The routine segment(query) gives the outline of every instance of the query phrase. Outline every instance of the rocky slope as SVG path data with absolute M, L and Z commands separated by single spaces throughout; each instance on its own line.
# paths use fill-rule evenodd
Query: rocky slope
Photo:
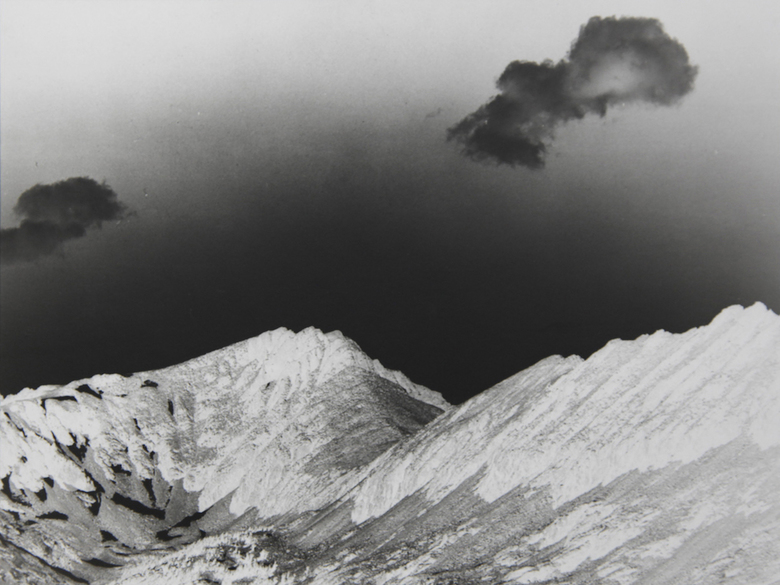
M 77 581 L 95 579 L 142 551 L 166 550 L 227 527 L 247 510 L 264 517 L 300 514 L 329 504 L 363 478 L 358 470 L 400 439 L 414 432 L 448 406 L 440 395 L 415 384 L 366 357 L 355 344 L 338 333 L 324 334 L 312 328 L 297 334 L 280 329 L 170 368 L 127 376 L 103 375 L 62 386 L 27 390 L 0 401 L 0 478 L 0 531 L 7 561 L 0 561 L 0 570 L 13 575 L 13 565 L 23 562 Z
M 780 318 L 758 305 L 746 310 L 734 307 L 723 312 L 711 325 L 676 336 L 662 331 L 633 341 L 614 341 L 588 359 L 551 357 L 436 419 L 419 433 L 380 456 L 369 468 L 363 481 L 327 514 L 348 516 L 334 532 L 349 535 L 333 545 L 331 556 L 318 567 L 316 583 L 372 582 L 387 583 L 505 582 L 510 583 L 774 583 L 780 573 Z M 303 532 L 302 542 L 311 542 L 311 536 Z M 361 528 L 350 536 L 351 524 Z
M 291 385 L 283 407 L 299 423 L 274 446 L 252 451 L 251 465 L 236 466 L 228 455 L 248 447 L 215 442 L 187 443 L 197 425 L 183 426 L 167 452 L 177 454 L 146 468 L 157 498 L 186 502 L 199 518 L 166 534 L 180 539 L 156 543 L 138 529 L 123 558 L 109 557 L 121 568 L 94 568 L 85 578 L 120 583 L 342 583 L 403 584 L 487 583 L 650 584 L 776 583 L 780 570 L 780 318 L 759 304 L 725 309 L 710 325 L 675 335 L 661 331 L 630 341 L 614 341 L 588 359 L 551 357 L 434 418 L 434 405 L 445 407 L 434 394 L 365 368 L 386 382 L 348 384 L 335 374 L 316 388 L 336 387 L 344 402 L 320 407 L 320 412 L 344 412 L 330 424 L 305 414 L 319 402 L 301 398 Z M 44 465 L 39 452 L 21 450 L 39 439 L 20 437 L 17 428 L 44 430 L 43 423 L 16 403 L 40 401 L 47 392 L 80 400 L 51 400 L 57 407 L 79 409 L 99 399 L 76 391 L 78 384 L 61 389 L 41 389 L 0 404 L 14 418 L 4 431 L 23 447 L 6 449 L 6 435 L 0 435 L 5 497 L 0 503 L 14 517 L 3 530 L 8 562 L 28 567 L 27 575 L 45 574 L 45 567 L 23 559 L 31 507 L 38 506 L 35 522 L 59 525 L 48 529 L 49 544 L 62 541 L 74 525 L 46 516 L 35 490 Z M 158 419 L 142 432 L 167 437 L 165 396 L 131 412 Z M 196 361 L 188 365 L 189 397 L 200 384 L 214 384 L 216 373 Z M 113 469 L 114 460 L 91 464 L 99 453 L 91 438 L 80 468 L 97 477 L 97 469 Z M 69 426 L 57 435 L 65 458 L 77 466 L 80 433 L 68 443 Z M 384 383 L 398 385 L 370 392 L 378 397 L 370 415 L 360 420 L 366 388 L 384 387 Z M 87 493 L 63 470 L 60 481 L 88 508 Z M 112 501 L 119 478 L 104 471 L 102 502 Z M 312 428 L 332 439 L 309 452 L 304 446 Z M 388 410 L 394 414 L 389 425 L 375 428 L 369 421 Z M 266 400 L 247 429 L 264 424 L 261 410 L 279 407 Z M 122 493 L 142 499 L 144 487 L 123 486 Z M 54 565 L 54 552 L 39 548 L 33 554 Z M 232 424 L 241 426 L 252 411 L 243 406 Z M 170 368 L 153 374 L 160 389 Z M 219 424 L 213 422 L 207 437 L 219 437 Z M 360 399 L 350 399 L 344 387 L 356 388 Z M 93 377 L 89 388 L 109 394 Z M 171 512 L 164 521 L 177 522 L 182 512 Z M 195 522 L 203 532 L 183 534 Z M 235 369 L 229 379 L 245 379 Z M 262 359 L 251 370 L 263 370 Z

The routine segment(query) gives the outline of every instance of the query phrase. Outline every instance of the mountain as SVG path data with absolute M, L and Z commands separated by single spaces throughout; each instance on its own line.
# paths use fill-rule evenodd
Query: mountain
M 614 340 L 589 358 L 551 356 L 457 407 L 364 356 L 355 345 L 336 333 L 275 331 L 172 368 L 128 376 L 98 376 L 63 386 L 28 390 L 0 402 L 0 472 L 2 476 L 0 572 L 10 582 L 221 583 L 411 584 L 480 583 L 654 584 L 775 583 L 780 572 L 780 317 L 760 305 L 727 308 L 708 325 L 678 335 L 661 331 L 630 341 Z
M 359 469 L 405 436 L 412 434 L 449 406 L 439 395 L 372 361 L 340 333 L 324 334 L 312 328 L 297 334 L 280 329 L 164 370 L 126 375 L 102 375 L 68 384 L 23 391 L 0 402 L 0 457 L 2 538 L 9 545 L 25 551 L 66 577 L 91 580 L 141 551 L 166 550 L 222 529 L 248 510 L 265 518 L 299 514 L 331 503 L 362 479 Z

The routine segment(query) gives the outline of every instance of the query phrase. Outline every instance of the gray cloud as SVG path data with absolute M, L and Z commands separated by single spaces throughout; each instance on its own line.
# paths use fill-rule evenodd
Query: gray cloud
M 605 115 L 609 106 L 618 103 L 641 102 L 671 106 L 692 90 L 697 68 L 689 63 L 688 55 L 682 44 L 668 36 L 659 20 L 646 18 L 609 18 L 593 17 L 583 26 L 566 59 L 559 62 L 545 61 L 541 63 L 518 61 L 510 63 L 497 81 L 499 94 L 448 130 L 448 139 L 460 142 L 465 155 L 477 161 L 492 161 L 499 164 L 520 165 L 535 169 L 543 167 L 547 146 L 552 139 L 557 125 L 592 114 Z
M 23 219 L 18 227 L 0 230 L 0 259 L 2 263 L 28 262 L 55 252 L 65 241 L 85 236 L 88 229 L 99 228 L 104 221 L 117 220 L 126 216 L 126 207 L 118 200 L 118 196 L 105 182 L 101 184 L 88 177 L 76 177 L 46 185 L 38 184 L 23 192 L 13 210 Z

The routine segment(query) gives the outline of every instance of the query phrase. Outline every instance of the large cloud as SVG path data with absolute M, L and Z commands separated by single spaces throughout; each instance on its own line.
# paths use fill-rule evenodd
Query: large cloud
M 493 161 L 497 163 L 538 168 L 543 167 L 547 146 L 557 125 L 593 113 L 603 116 L 611 104 L 641 101 L 661 105 L 672 105 L 692 90 L 697 68 L 691 65 L 684 47 L 666 34 L 659 20 L 644 18 L 606 18 L 594 17 L 582 28 L 566 59 L 556 64 L 551 61 L 541 63 L 517 61 L 510 63 L 497 81 L 497 86 L 501 93 L 448 130 L 448 139 L 462 143 L 464 154 L 475 160 Z
M 67 240 L 83 237 L 88 229 L 99 228 L 104 221 L 121 219 L 126 213 L 126 207 L 119 201 L 116 193 L 105 183 L 101 184 L 88 177 L 76 177 L 47 185 L 36 184 L 20 196 L 14 210 L 22 219 L 19 227 L 0 230 L 0 262 L 5 263 L 32 261 L 40 257 L 52 254 Z

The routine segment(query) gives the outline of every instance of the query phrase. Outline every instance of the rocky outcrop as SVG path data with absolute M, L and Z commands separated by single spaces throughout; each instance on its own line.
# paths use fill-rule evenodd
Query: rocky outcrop
M 265 389 L 266 377 L 242 372 L 269 371 L 262 360 L 247 370 L 224 368 L 233 385 L 219 400 L 238 405 L 233 410 L 196 397 L 199 386 L 220 387 L 219 361 L 209 357 L 155 373 L 156 397 L 132 411 L 146 443 L 173 445 L 141 474 L 133 456 L 103 462 L 94 429 L 49 426 L 65 457 L 54 494 L 39 502 L 34 481 L 45 465 L 18 457 L 3 490 L 2 507 L 17 516 L 3 537 L 17 560 L 32 552 L 44 562 L 70 570 L 60 557 L 15 539 L 34 506 L 51 542 L 69 532 L 79 504 L 65 509 L 61 492 L 72 493 L 89 515 L 89 486 L 79 475 L 108 486 L 98 500 L 122 511 L 129 507 L 113 499 L 122 480 L 122 495 L 155 510 L 143 480 L 153 473 L 151 492 L 158 498 L 180 501 L 166 523 L 193 509 L 198 517 L 189 522 L 208 534 L 190 544 L 171 527 L 166 534 L 181 539 L 152 545 L 138 523 L 134 548 L 117 568 L 96 567 L 87 577 L 119 583 L 324 583 L 408 584 L 483 583 L 654 584 L 773 583 L 780 572 L 780 318 L 759 303 L 747 309 L 731 306 L 709 325 L 677 335 L 661 331 L 630 341 L 614 341 L 589 358 L 553 356 L 434 418 L 437 396 L 412 388 L 365 365 L 334 368 L 301 367 L 307 373 L 271 400 L 278 390 Z M 94 377 L 87 388 L 44 389 L 2 402 L 3 408 L 34 398 L 67 410 L 107 400 L 110 391 Z M 43 425 L 27 408 L 12 410 L 9 432 L 22 447 L 39 441 L 19 434 Z M 246 444 L 228 446 L 224 437 L 252 437 L 243 469 L 233 463 Z M 284 412 L 284 432 L 266 431 L 268 412 Z M 191 421 L 168 433 L 165 420 L 187 414 Z M 191 384 L 186 391 L 168 391 L 174 379 Z M 269 400 L 240 398 L 249 387 Z M 162 520 L 145 515 L 146 529 L 154 531 Z M 138 386 L 144 376 L 112 381 L 116 388 L 130 379 Z M 153 547 L 177 549 L 163 555 L 149 550 Z M 230 423 L 214 417 L 224 407 Z M 308 354 L 295 350 L 289 364 Z M 317 388 L 301 397 L 300 388 Z M 143 416 L 157 417 L 148 427 Z M 113 464 L 132 472 L 126 477 Z

